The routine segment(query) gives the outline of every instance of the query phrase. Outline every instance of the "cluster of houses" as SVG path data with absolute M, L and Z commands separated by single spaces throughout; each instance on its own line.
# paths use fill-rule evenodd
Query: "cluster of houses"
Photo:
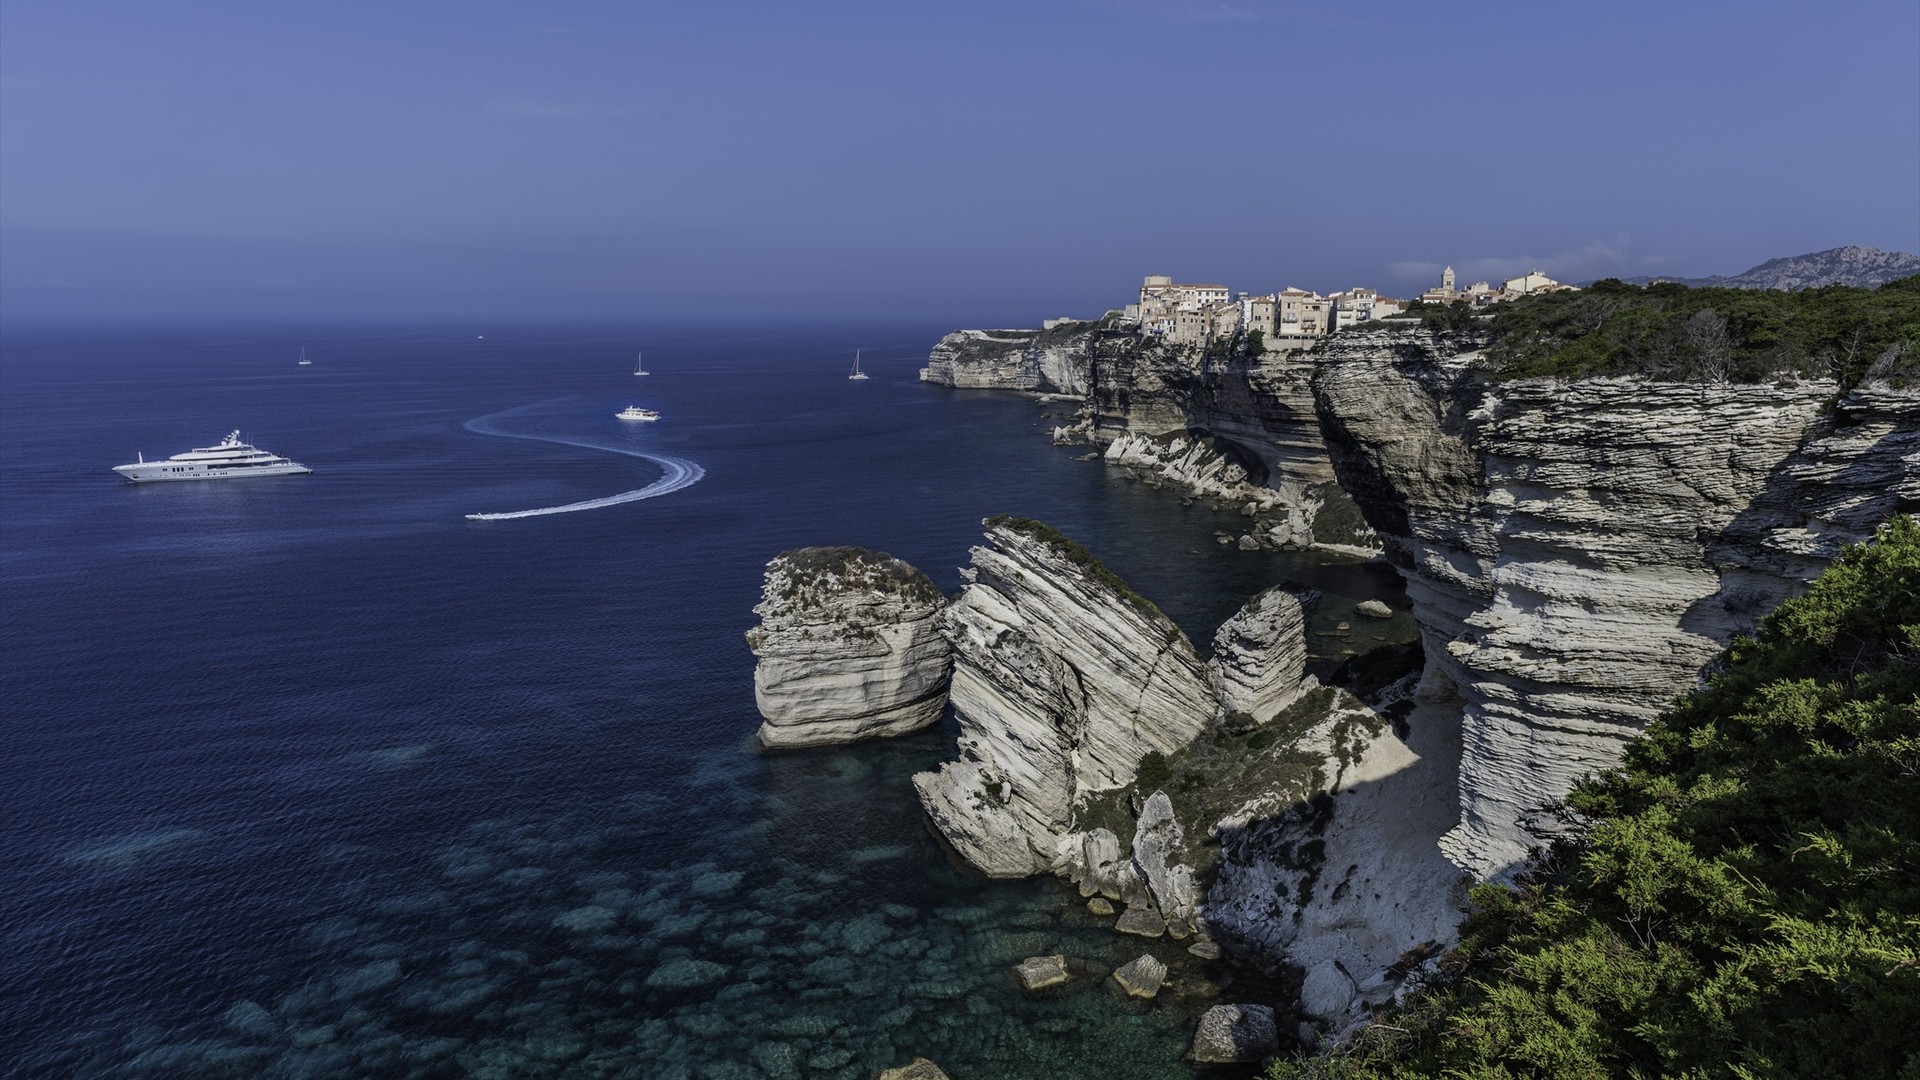
M 1382 296 L 1375 290 L 1361 286 L 1326 296 L 1293 287 L 1265 295 L 1234 294 L 1224 285 L 1177 283 L 1165 275 L 1146 276 L 1137 302 L 1124 308 L 1124 318 L 1147 332 L 1177 343 L 1206 345 L 1244 331 L 1259 331 L 1269 348 L 1303 347 L 1337 329 L 1406 312 L 1411 302 Z M 1452 267 L 1445 268 L 1440 285 L 1419 295 L 1422 302 L 1447 304 L 1460 300 L 1479 307 L 1527 295 L 1575 288 L 1551 279 L 1537 269 L 1497 285 L 1482 281 L 1459 290 Z

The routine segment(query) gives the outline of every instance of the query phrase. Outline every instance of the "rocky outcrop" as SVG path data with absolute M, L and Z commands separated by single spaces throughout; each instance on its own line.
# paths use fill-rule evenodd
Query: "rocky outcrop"
M 1255 357 L 1206 356 L 1199 348 L 1171 344 L 1110 317 L 1097 321 L 1064 323 L 1043 331 L 962 331 L 947 335 L 931 352 L 922 380 L 953 387 L 1001 389 L 1078 398 L 1082 406 L 1078 420 L 1054 429 L 1055 442 L 1107 445 L 1106 461 L 1165 484 L 1239 509 L 1250 508 L 1249 547 L 1298 547 L 1321 543 L 1372 546 L 1371 532 L 1337 485 L 1320 434 L 1311 388 L 1312 360 L 1300 352 L 1271 352 Z
M 1089 793 L 1117 788 L 1131 780 L 1143 755 L 1176 751 L 1207 725 L 1215 711 L 1201 661 L 1181 630 L 1075 544 L 1040 523 L 996 518 L 988 523 L 987 545 L 973 548 L 967 586 L 940 616 L 942 630 L 954 649 L 952 701 L 960 721 L 959 760 L 913 779 L 930 820 L 964 861 L 992 877 L 1016 877 L 1046 871 L 1053 862 L 1058 841 L 1071 830 L 1075 802 Z
M 1117 968 L 1111 976 L 1128 996 L 1149 999 L 1155 998 L 1168 976 L 1168 967 L 1150 954 L 1143 954 L 1134 960 Z
M 746 637 L 757 659 L 754 679 L 755 701 L 765 721 L 756 734 L 761 747 L 771 749 L 847 742 L 868 737 L 897 735 L 938 723 L 946 704 L 951 652 L 936 623 L 946 601 L 936 586 L 922 573 L 892 556 L 848 547 L 815 547 L 783 553 L 767 565 L 760 604 L 753 609 L 761 621 Z
M 1853 391 L 1830 408 L 1838 389 L 1830 381 L 1750 385 L 1656 383 L 1620 377 L 1489 382 L 1477 368 L 1477 339 L 1382 330 L 1332 339 L 1313 384 L 1334 463 L 1404 576 L 1427 651 L 1429 693 L 1457 692 L 1463 702 L 1459 824 L 1442 842 L 1455 862 L 1481 876 L 1502 874 L 1554 831 L 1558 820 L 1543 808 L 1582 775 L 1614 764 L 1622 745 L 1695 681 L 1728 639 L 1806 583 L 1844 545 L 1861 539 L 1896 509 L 1920 505 L 1920 394 L 1879 386 Z
M 1257 1062 L 1277 1050 L 1278 1040 L 1274 1013 L 1271 1007 L 1258 1005 L 1223 1005 L 1210 1008 L 1199 1022 L 1189 1056 L 1195 1062 L 1201 1064 L 1224 1064 Z
M 1089 390 L 1090 358 L 1094 344 L 1112 329 L 1105 321 L 1066 321 L 1046 330 L 962 330 L 944 336 L 929 353 L 928 365 L 919 372 L 922 381 L 963 389 L 1003 389 L 1036 393 L 1084 396 Z
M 1205 899 L 1204 928 L 1243 964 L 1273 973 L 1287 967 L 1304 974 L 1321 971 L 1315 990 L 1341 987 L 1326 971 L 1340 971 L 1350 990 L 1345 996 L 1324 991 L 1304 997 L 1300 1009 L 1327 1031 L 1342 1032 L 1404 991 L 1407 954 L 1433 950 L 1453 942 L 1464 899 L 1464 874 L 1444 857 L 1434 842 L 1457 821 L 1458 707 L 1423 703 L 1397 725 L 1347 694 L 1319 690 L 1333 699 L 1305 731 L 1287 742 L 1287 757 L 1320 763 L 1311 775 L 1286 784 L 1279 769 L 1267 766 L 1274 779 L 1214 819 L 1206 829 L 1222 854 Z
M 1218 705 L 1217 723 L 1229 730 L 1243 730 L 1271 721 L 1306 689 L 1306 613 L 1297 594 L 1277 586 L 1254 597 L 1216 632 L 1206 671 Z

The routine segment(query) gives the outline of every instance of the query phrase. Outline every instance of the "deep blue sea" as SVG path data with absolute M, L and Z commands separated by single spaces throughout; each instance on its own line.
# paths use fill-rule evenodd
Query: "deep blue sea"
M 1290 577 L 1325 589 L 1322 622 L 1397 588 L 1389 570 L 1348 560 L 1223 550 L 1213 537 L 1244 519 L 1191 506 L 1047 443 L 1048 408 L 1012 395 L 929 388 L 915 378 L 942 326 L 8 326 L 0 338 L 0 759 L 0 1075 L 40 1077 L 858 1077 L 926 1055 L 961 1080 L 1181 1077 L 1192 1019 L 1223 992 L 1177 944 L 1116 936 L 1053 881 L 985 882 L 954 870 L 923 826 L 907 777 L 952 754 L 952 731 L 775 757 L 756 753 L 748 630 L 766 560 L 801 544 L 856 544 L 901 555 L 951 591 L 986 515 L 1041 517 L 1087 545 L 1202 642 L 1250 594 Z M 127 485 L 110 467 L 212 444 L 236 427 L 250 441 L 313 467 L 312 476 Z M 1175 962 L 1176 986 L 1148 1008 L 1125 1002 L 1094 977 L 1044 1000 L 1022 997 L 1008 968 L 1025 956 L 1063 951 L 1101 971 L 1145 951 Z M 519 520 L 471 522 L 464 515 L 556 506 L 644 489 L 667 471 L 636 453 L 699 467 L 698 481 L 654 498 Z M 615 420 L 629 403 L 660 410 L 654 425 Z M 871 380 L 845 378 L 856 347 Z M 653 375 L 630 374 L 640 348 Z

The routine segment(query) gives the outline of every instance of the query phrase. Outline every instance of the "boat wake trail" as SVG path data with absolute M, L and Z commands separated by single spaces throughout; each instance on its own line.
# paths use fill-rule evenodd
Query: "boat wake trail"
M 545 442 L 615 453 L 648 461 L 662 468 L 664 473 L 660 479 L 642 488 L 610 496 L 548 507 L 509 512 L 467 514 L 467 520 L 491 521 L 517 519 L 598 509 L 651 498 L 676 492 L 700 481 L 706 473 L 702 466 L 690 460 L 563 437 L 517 433 L 499 429 L 492 421 L 537 407 L 523 406 L 494 413 L 467 421 L 463 427 L 478 434 Z

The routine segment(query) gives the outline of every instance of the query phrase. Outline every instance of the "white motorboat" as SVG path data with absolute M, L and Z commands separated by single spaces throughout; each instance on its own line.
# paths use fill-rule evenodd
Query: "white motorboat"
M 240 431 L 235 430 L 216 446 L 195 449 L 152 463 L 145 462 L 143 453 L 136 463 L 116 466 L 113 470 L 132 482 L 232 479 L 246 477 L 310 474 L 313 470 L 299 463 L 240 441 Z
M 661 414 L 657 411 L 636 406 L 630 406 L 615 415 L 620 420 L 648 422 L 657 421 L 661 418 Z

